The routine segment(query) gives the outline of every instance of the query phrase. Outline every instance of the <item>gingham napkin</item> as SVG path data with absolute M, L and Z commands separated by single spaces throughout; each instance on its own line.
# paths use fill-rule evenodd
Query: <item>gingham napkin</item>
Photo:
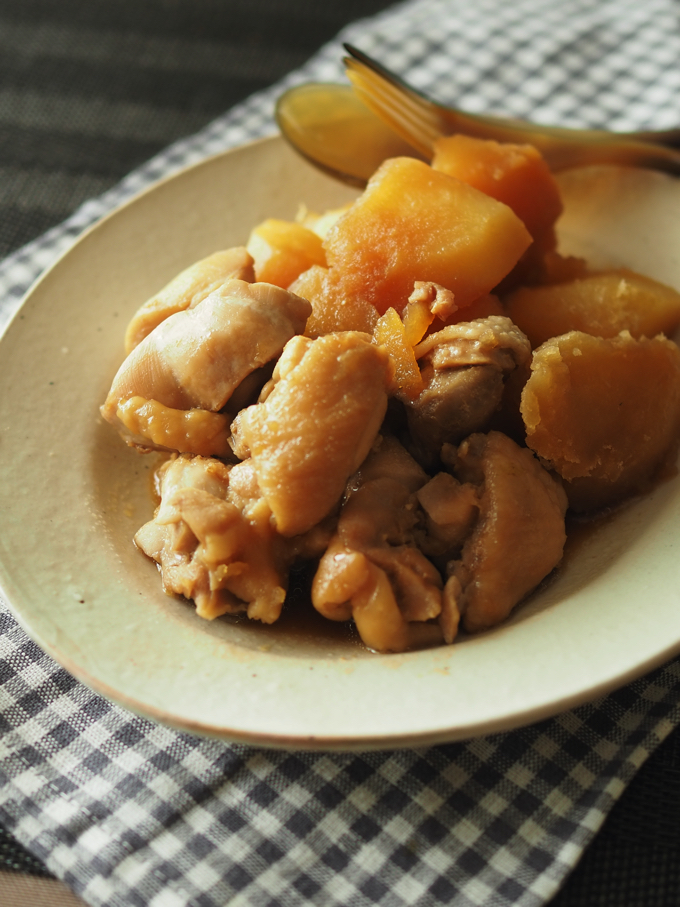
M 527 729 L 428 750 L 345 754 L 286 753 L 220 743 L 176 732 L 137 717 L 97 696 L 48 658 L 18 627 L 6 605 L 0 600 L 0 820 L 27 847 L 90 904 L 123 907 L 222 907 L 226 904 L 343 907 L 422 905 L 539 905 L 552 897 L 642 761 L 680 720 L 680 661 L 675 661 L 603 699 Z M 9 320 L 32 281 L 85 227 L 154 180 L 207 155 L 273 131 L 272 104 L 282 87 L 299 81 L 341 78 L 341 41 L 354 43 L 438 98 L 468 107 L 568 124 L 626 129 L 671 127 L 680 124 L 680 11 L 675 0 L 574 0 L 564 3 L 551 0 L 419 0 L 402 4 L 347 29 L 298 72 L 231 111 L 196 136 L 175 145 L 0 266 L 0 325 Z

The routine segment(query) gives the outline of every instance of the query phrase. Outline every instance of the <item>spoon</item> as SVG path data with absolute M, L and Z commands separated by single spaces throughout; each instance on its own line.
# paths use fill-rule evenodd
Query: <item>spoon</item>
M 387 157 L 405 154 L 431 160 L 436 139 L 455 132 L 485 139 L 532 144 L 539 148 L 553 170 L 604 163 L 644 167 L 680 175 L 680 152 L 664 145 L 680 142 L 680 130 L 618 134 L 600 130 L 581 130 L 547 126 L 487 115 L 470 114 L 433 102 L 364 53 L 349 45 L 344 45 L 349 55 L 345 61 L 354 92 L 349 86 L 311 83 L 290 89 L 280 97 L 276 110 L 277 121 L 283 135 L 303 156 L 326 172 L 354 186 L 362 187 L 379 164 Z
M 301 155 L 324 172 L 352 186 L 363 188 L 369 178 L 386 158 L 401 156 L 423 157 L 361 101 L 350 85 L 326 83 L 306 83 L 287 90 L 280 96 L 276 105 L 275 115 L 281 133 Z

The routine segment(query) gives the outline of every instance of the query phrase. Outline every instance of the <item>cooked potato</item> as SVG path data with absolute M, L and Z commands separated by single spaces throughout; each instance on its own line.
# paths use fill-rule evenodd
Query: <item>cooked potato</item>
M 255 277 L 257 281 L 269 283 L 286 288 L 302 273 L 314 265 L 324 266 L 326 261 L 321 239 L 316 233 L 299 223 L 275 219 L 267 219 L 255 227 L 251 232 L 246 248 L 254 260 Z
M 557 183 L 541 154 L 534 146 L 503 143 L 458 134 L 439 138 L 435 143 L 432 164 L 433 169 L 446 173 L 474 187 L 509 206 L 523 222 L 535 241 L 547 239 L 551 245 L 554 241 L 552 227 L 562 211 L 562 204 Z
M 510 208 L 469 185 L 440 172 L 417 160 L 405 157 L 386 160 L 370 180 L 364 193 L 329 231 L 324 242 L 330 271 L 336 273 L 341 286 L 340 298 L 361 299 L 374 305 L 381 315 L 391 306 L 401 312 L 413 290 L 414 281 L 430 281 L 452 290 L 458 309 L 463 308 L 495 287 L 514 266 L 531 242 L 531 236 L 522 222 Z
M 594 274 L 568 282 L 549 286 L 519 288 L 505 300 L 506 309 L 514 322 L 526 333 L 534 348 L 551 337 L 572 331 L 581 331 L 601 337 L 615 337 L 623 330 L 628 330 L 633 337 L 653 337 L 660 333 L 671 333 L 680 323 L 680 293 L 669 287 L 622 267 L 616 270 Z
M 680 349 L 664 337 L 636 340 L 627 331 L 612 339 L 598 338 L 582 332 L 571 332 L 547 341 L 533 353 L 532 374 L 522 392 L 521 409 L 525 424 L 527 444 L 564 479 L 570 506 L 577 511 L 589 511 L 617 503 L 626 495 L 646 490 L 676 445 L 680 424 Z
M 379 315 L 375 307 L 360 297 L 349 297 L 344 293 L 336 275 L 323 266 L 315 265 L 304 272 L 289 287 L 290 291 L 310 302 L 313 311 L 306 324 L 305 335 L 314 339 L 335 331 L 356 330 L 371 333 L 378 319 Z

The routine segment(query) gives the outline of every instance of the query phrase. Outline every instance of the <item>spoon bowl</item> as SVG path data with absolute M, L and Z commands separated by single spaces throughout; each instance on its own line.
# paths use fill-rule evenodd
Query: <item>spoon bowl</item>
M 405 155 L 422 157 L 415 149 L 360 100 L 350 85 L 323 83 L 306 83 L 292 88 L 282 94 L 277 101 L 275 115 L 280 131 L 292 146 L 309 161 L 327 174 L 355 187 L 363 188 L 371 175 L 386 158 Z

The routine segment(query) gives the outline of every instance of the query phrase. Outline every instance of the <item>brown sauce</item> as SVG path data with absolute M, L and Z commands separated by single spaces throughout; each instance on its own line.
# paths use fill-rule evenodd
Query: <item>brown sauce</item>
M 560 566 L 568 563 L 580 554 L 586 546 L 591 543 L 596 535 L 609 526 L 627 509 L 638 500 L 639 496 L 626 499 L 615 506 L 588 515 L 575 514 L 568 510 L 565 520 L 565 525 L 567 536 L 563 558 Z
M 311 603 L 311 585 L 315 569 L 296 569 L 291 572 L 289 590 L 281 615 L 272 628 L 276 632 L 299 639 L 364 647 L 353 621 L 332 621 L 320 614 Z
M 266 629 L 267 637 L 278 642 L 289 640 L 316 644 L 323 647 L 344 648 L 367 650 L 357 631 L 353 621 L 331 621 L 319 613 L 311 604 L 311 585 L 314 574 L 315 564 L 306 568 L 297 568 L 292 571 L 289 591 L 280 618 Z M 556 569 L 534 592 L 538 591 L 558 575 L 560 571 L 590 543 L 596 533 L 610 524 L 624 508 L 624 505 L 586 516 L 567 513 L 566 524 L 567 540 L 565 545 L 563 561 Z M 436 621 L 418 626 L 411 649 L 424 649 L 444 644 Z M 468 639 L 476 635 L 460 630 L 459 639 Z M 247 617 L 227 618 L 230 622 L 248 622 Z M 516 607 L 518 611 L 522 606 L 521 602 Z
M 314 574 L 315 566 L 304 568 L 296 568 L 291 571 L 288 593 L 280 616 L 276 622 L 270 625 L 258 625 L 256 628 L 259 635 L 271 642 L 284 643 L 288 640 L 306 643 L 335 650 L 339 648 L 366 649 L 357 631 L 353 621 L 332 621 L 320 614 L 311 603 L 311 585 Z M 222 619 L 230 623 L 254 623 L 244 616 L 232 617 L 226 616 Z

